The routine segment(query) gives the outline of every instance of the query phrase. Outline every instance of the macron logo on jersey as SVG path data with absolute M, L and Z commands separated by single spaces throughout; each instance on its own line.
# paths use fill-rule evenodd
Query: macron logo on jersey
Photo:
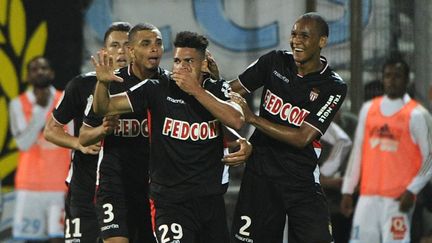
M 329 115 L 331 114 L 333 110 L 339 102 L 341 98 L 341 95 L 335 95 L 337 96 L 331 95 L 330 95 L 326 103 L 322 106 L 320 110 L 318 111 L 317 116 L 319 116 L 319 121 L 322 123 L 324 123 Z
M 185 121 L 177 120 L 166 117 L 164 123 L 163 127 L 162 134 L 176 139 L 184 140 L 191 139 L 192 141 L 212 139 L 216 138 L 220 135 L 219 126 L 219 121 L 215 120 L 205 122 L 197 123 L 193 123 L 191 124 Z
M 263 105 L 264 109 L 273 115 L 279 115 L 280 119 L 294 125 L 299 126 L 303 123 L 304 120 L 310 112 L 307 110 L 293 105 L 289 103 L 284 103 L 282 99 L 273 93 L 269 90 L 267 90 L 265 96 L 264 104 Z
M 273 73 L 275 76 L 287 83 L 288 83 L 290 82 L 288 78 L 284 76 L 275 70 L 274 69 Z

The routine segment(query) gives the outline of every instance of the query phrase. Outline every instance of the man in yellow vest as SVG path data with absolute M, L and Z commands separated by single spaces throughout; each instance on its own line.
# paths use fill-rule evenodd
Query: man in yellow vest
M 432 118 L 428 111 L 407 95 L 407 86 L 409 82 L 409 66 L 402 59 L 388 59 L 384 65 L 382 78 L 385 94 L 365 103 L 360 112 L 353 148 L 345 175 L 342 188 L 343 197 L 341 203 L 341 210 L 347 217 L 353 212 L 352 193 L 360 180 L 360 196 L 355 210 L 351 235 L 351 243 L 410 242 L 411 219 L 414 208 L 415 195 L 420 191 L 431 178 L 432 152 Z
M 33 87 L 9 103 L 11 131 L 20 152 L 15 179 L 16 200 L 13 224 L 13 235 L 14 239 L 35 240 L 46 240 L 50 238 L 50 242 L 61 242 L 63 238 L 63 229 L 64 199 L 66 188 L 64 181 L 67 175 L 70 158 L 70 150 L 59 147 L 45 140 L 42 133 L 46 121 L 52 109 L 61 97 L 61 93 L 51 86 L 54 76 L 54 72 L 48 60 L 40 56 L 32 59 L 28 65 L 28 81 Z

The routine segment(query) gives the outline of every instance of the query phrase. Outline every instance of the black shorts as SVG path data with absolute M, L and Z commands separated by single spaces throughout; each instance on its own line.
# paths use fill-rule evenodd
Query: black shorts
M 187 201 L 177 203 L 163 202 L 152 200 L 152 217 L 155 224 L 155 231 L 158 242 L 177 243 L 175 242 L 198 243 L 229 243 L 229 236 L 226 218 L 225 207 L 223 195 L 211 195 L 187 200 Z
M 129 242 L 146 243 L 156 243 L 153 233 L 151 223 L 150 205 L 148 198 L 148 187 L 144 190 L 140 187 L 134 188 L 129 184 L 125 183 L 116 170 L 111 173 L 101 174 L 101 178 L 98 189 L 96 193 L 96 210 L 102 239 L 106 239 L 112 237 L 125 237 L 129 239 Z
M 277 184 L 255 174 L 249 170 L 246 170 L 243 176 L 242 183 L 234 215 L 232 229 L 232 241 L 246 243 L 278 243 L 282 242 L 286 217 L 288 214 L 288 235 L 290 243 L 323 243 L 332 241 L 330 218 L 326 200 L 319 184 L 312 185 L 310 190 L 304 190 L 298 191 L 290 189 L 283 185 Z
M 98 226 L 97 217 L 94 202 L 92 200 L 94 193 L 87 193 L 89 192 L 82 193 L 77 187 L 70 186 L 67 195 L 65 202 L 65 230 L 64 234 L 66 243 L 70 243 L 85 242 L 94 243 L 99 242 L 99 234 L 100 230 Z

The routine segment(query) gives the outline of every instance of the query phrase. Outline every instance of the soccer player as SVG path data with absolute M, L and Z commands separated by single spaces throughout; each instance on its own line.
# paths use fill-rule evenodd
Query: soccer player
M 13 239 L 28 240 L 46 240 L 50 238 L 50 242 L 63 242 L 63 221 L 64 199 L 66 188 L 64 181 L 67 175 L 70 156 L 70 150 L 56 146 L 46 141 L 43 136 L 42 131 L 48 116 L 61 96 L 61 92 L 55 90 L 52 84 L 55 74 L 48 59 L 39 56 L 32 59 L 28 65 L 28 81 L 32 88 L 11 101 L 9 105 L 11 131 L 19 150 L 19 156 L 17 169 L 15 177 L 16 201 L 13 222 Z
M 409 65 L 401 59 L 395 58 L 389 58 L 382 68 L 382 80 L 385 94 L 363 104 L 359 114 L 359 120 L 356 130 L 353 148 L 343 182 L 342 191 L 341 211 L 348 217 L 353 211 L 352 194 L 360 180 L 360 196 L 355 210 L 350 242 L 356 243 L 377 242 L 410 242 L 411 220 L 414 208 L 415 197 L 432 177 L 432 117 L 427 110 L 407 94 L 407 87 L 409 83 Z
M 326 59 L 320 56 L 321 50 L 327 43 L 329 30 L 326 21 L 316 13 L 307 13 L 298 18 L 292 28 L 290 40 L 292 51 L 278 50 L 272 51 L 262 56 L 248 67 L 237 79 L 230 82 L 233 91 L 243 94 L 250 93 L 263 86 L 259 117 L 255 115 L 241 96 L 233 95 L 231 99 L 242 106 L 246 122 L 256 127 L 250 140 L 255 149 L 247 162 L 233 220 L 232 233 L 234 242 L 274 243 L 282 242 L 285 221 L 287 214 L 289 219 L 288 226 L 289 242 L 298 242 L 319 243 L 332 241 L 330 221 L 327 203 L 319 182 L 319 172 L 317 164 L 320 151 L 319 139 L 325 132 L 344 99 L 346 94 L 347 87 L 338 74 L 331 70 Z
M 63 97 L 52 113 L 45 127 L 44 133 L 47 140 L 55 144 L 63 147 L 70 148 L 74 150 L 68 178 L 67 177 L 68 193 L 66 200 L 65 212 L 66 216 L 65 223 L 65 238 L 66 242 L 96 242 L 100 231 L 98 226 L 94 202 L 97 162 L 100 149 L 100 142 L 97 141 L 89 146 L 82 146 L 78 140 L 79 130 L 81 126 L 85 110 L 90 108 L 92 103 L 94 87 L 97 81 L 94 73 L 87 73 L 73 78 L 68 84 L 64 92 Z M 115 22 L 106 30 L 104 38 L 104 49 L 113 56 L 115 67 L 122 67 L 127 65 L 129 58 L 127 54 L 128 32 L 131 27 L 129 23 L 125 22 Z M 107 117 L 99 128 L 101 134 L 105 135 L 111 133 L 117 125 L 117 121 L 115 117 Z M 74 121 L 74 135 L 64 132 L 64 125 L 72 120 Z
M 129 114 L 124 114 L 119 117 L 119 124 L 112 134 L 104 137 L 100 163 L 98 167 L 98 189 L 96 195 L 96 205 L 101 235 L 105 242 L 136 242 L 149 243 L 156 242 L 151 228 L 150 209 L 148 194 L 148 163 L 149 151 L 147 110 L 143 109 Z M 127 90 L 145 79 L 156 78 L 168 72 L 159 67 L 163 52 L 162 34 L 153 24 L 137 24 L 129 31 L 129 49 L 132 59 L 130 65 L 115 72 L 126 81 L 119 83 L 115 83 L 110 86 L 109 93 L 115 95 Z M 89 109 L 86 113 L 80 135 L 80 142 L 85 145 L 93 143 L 101 139 L 98 130 L 93 128 L 100 126 L 102 118 Z
M 104 115 L 139 111 L 148 107 L 151 113 L 150 180 L 150 194 L 153 208 L 152 217 L 154 221 L 154 230 L 159 242 L 229 242 L 223 195 L 227 188 L 227 169 L 221 161 L 223 154 L 223 138 L 220 125 L 224 124 L 238 130 L 243 124 L 240 108 L 226 102 L 230 88 L 226 81 L 216 81 L 205 77 L 203 70 L 207 69 L 206 50 L 208 43 L 207 38 L 192 32 L 185 31 L 177 34 L 175 42 L 173 73 L 165 72 L 156 79 L 148 79 L 131 88 L 128 92 L 109 98 L 107 91 L 112 81 L 124 81 L 121 77 L 115 76 L 108 58 L 100 52 L 98 60 L 93 59 L 99 81 L 96 87 L 94 105 L 95 111 Z

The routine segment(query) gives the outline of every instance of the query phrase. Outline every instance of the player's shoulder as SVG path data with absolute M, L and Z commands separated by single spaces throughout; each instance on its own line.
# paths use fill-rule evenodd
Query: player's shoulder
M 293 59 L 293 54 L 287 50 L 283 50 L 282 49 L 278 50 L 272 50 L 268 52 L 263 55 L 262 56 L 262 57 L 272 59 L 285 59 L 283 60 L 290 59 L 288 60 Z
M 339 90 L 345 92 L 346 92 L 348 88 L 346 83 L 339 74 L 332 69 L 325 58 L 321 57 L 321 60 L 324 65 L 324 67 L 320 73 L 319 76 L 324 82 L 324 86 L 331 90 Z
M 73 85 L 81 85 L 90 83 L 94 84 L 97 80 L 96 76 L 96 72 L 92 71 L 94 72 L 89 72 L 80 74 L 71 79 L 68 83 L 68 84 Z
M 84 90 L 93 89 L 97 81 L 96 74 L 95 72 L 90 72 L 86 73 L 80 74 L 71 79 L 67 84 L 65 90 L 70 92 L 73 90 Z

